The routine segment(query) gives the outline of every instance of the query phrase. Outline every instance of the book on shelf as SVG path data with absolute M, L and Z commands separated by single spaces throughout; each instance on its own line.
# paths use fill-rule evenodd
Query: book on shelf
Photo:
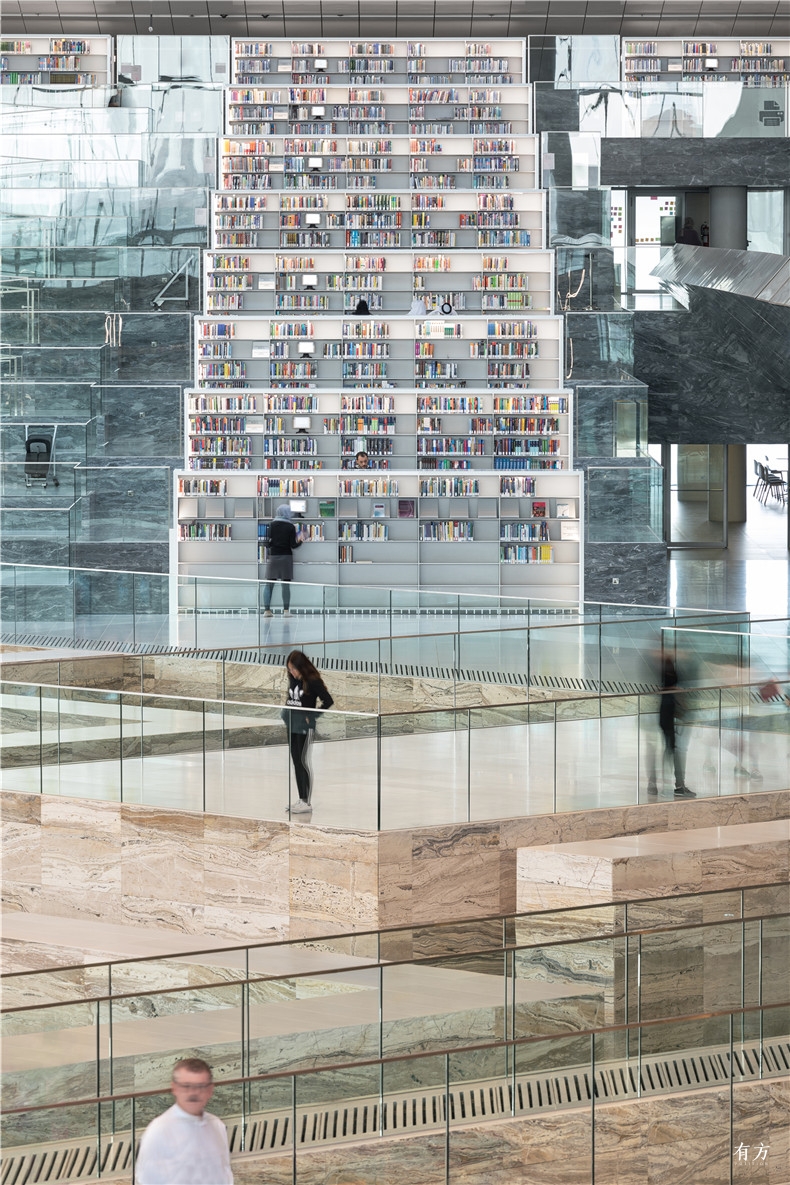
M 319 500 L 319 516 L 324 519 L 330 519 L 336 517 L 336 503 L 334 499 Z
M 372 518 L 384 518 L 388 516 L 387 504 L 383 502 L 374 502 L 372 508 Z
M 566 501 L 561 501 L 557 500 L 555 504 L 555 517 L 560 518 L 575 518 L 575 508 L 573 503 Z
M 412 499 L 398 499 L 398 517 L 401 519 L 410 519 L 415 518 L 416 512 L 416 502 Z
M 533 500 L 532 505 L 532 518 L 545 518 L 547 512 L 546 501 L 541 501 Z
M 528 544 L 502 543 L 500 547 L 500 559 L 501 563 L 520 564 L 545 564 L 553 562 L 553 548 L 548 544 Z
M 223 496 L 227 493 L 227 479 L 220 479 L 179 478 L 179 494 L 210 496 L 210 497 Z
M 580 538 L 580 531 L 578 519 L 569 519 L 565 518 L 560 523 L 560 540 L 578 541 Z

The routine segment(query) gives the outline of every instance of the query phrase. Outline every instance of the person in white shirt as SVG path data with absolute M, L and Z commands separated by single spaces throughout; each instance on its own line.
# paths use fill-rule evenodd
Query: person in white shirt
M 173 1068 L 171 1090 L 176 1100 L 175 1104 L 149 1124 L 142 1136 L 136 1161 L 135 1176 L 136 1185 L 233 1185 L 226 1127 L 219 1118 L 204 1110 L 214 1091 L 211 1067 L 201 1059 L 189 1058 L 178 1061 Z

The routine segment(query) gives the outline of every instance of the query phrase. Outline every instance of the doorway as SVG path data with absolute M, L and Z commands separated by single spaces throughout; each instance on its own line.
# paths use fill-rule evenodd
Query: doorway
M 762 558 L 775 558 L 790 549 L 790 527 L 788 505 L 788 446 L 773 444 L 751 444 L 746 446 L 746 509 L 742 533 L 744 546 L 753 554 Z M 767 490 L 757 469 L 763 465 L 763 473 L 770 476 L 771 484 Z M 777 479 L 783 484 L 778 486 Z
M 633 260 L 633 273 L 631 290 L 635 292 L 658 292 L 662 282 L 650 274 L 659 262 L 664 251 L 673 247 L 677 239 L 678 220 L 682 210 L 681 195 L 673 193 L 649 193 L 631 193 L 632 205 L 630 224 L 632 228 Z
M 728 547 L 728 461 L 727 448 L 724 444 L 662 445 L 662 464 L 669 479 L 665 483 L 665 536 L 668 547 L 677 549 L 722 548 Z

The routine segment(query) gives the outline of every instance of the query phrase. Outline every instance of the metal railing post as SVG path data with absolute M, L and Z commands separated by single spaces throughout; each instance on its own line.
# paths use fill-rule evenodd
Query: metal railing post
M 450 1181 L 450 1079 L 449 1054 L 445 1053 L 444 1057 L 445 1061 L 445 1185 L 449 1185 Z
M 382 828 L 382 718 L 380 709 L 376 716 L 377 728 L 377 800 L 376 829 L 380 832 Z

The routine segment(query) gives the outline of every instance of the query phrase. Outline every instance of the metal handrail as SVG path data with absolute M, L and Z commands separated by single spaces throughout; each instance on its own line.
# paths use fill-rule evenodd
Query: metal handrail
M 679 932 L 789 916 L 787 912 L 745 914 L 744 893 L 775 888 L 789 889 L 785 881 L 760 883 L 735 889 L 717 889 L 663 898 L 639 897 L 604 903 L 595 903 L 508 914 L 498 914 L 422 925 L 408 924 L 381 929 L 349 932 L 324 936 L 324 941 L 337 942 L 418 932 L 422 935 L 449 927 L 456 933 L 460 927 L 496 922 L 502 923 L 503 942 L 499 945 L 483 946 L 463 951 L 464 956 L 581 944 L 596 939 Z M 565 939 L 551 939 L 526 943 L 508 942 L 505 936 L 508 924 L 524 919 L 554 918 L 594 910 L 609 911 L 623 907 L 624 925 L 609 931 Z M 13 981 L 27 977 L 87 970 L 94 972 L 107 968 L 111 978 L 112 968 L 173 960 L 193 960 L 202 956 L 301 947 L 316 942 L 318 937 L 253 943 L 136 957 L 127 957 L 97 962 L 0 973 L 0 982 Z M 628 927 L 627 908 L 642 905 L 656 906 L 669 899 L 674 903 L 729 895 L 740 893 L 741 903 L 740 916 L 710 921 Z M 395 966 L 430 963 L 454 957 L 451 953 L 399 959 L 380 958 L 354 965 L 353 970 L 362 970 L 382 965 Z M 348 970 L 341 967 L 258 975 L 251 979 L 248 967 L 245 978 L 234 983 L 252 983 L 270 980 L 304 978 Z M 80 997 L 80 1003 L 111 1001 L 187 990 L 181 987 Z M 0 1015 L 63 1006 L 63 1001 L 0 1008 Z M 229 981 L 224 979 L 213 983 L 201 983 L 199 987 L 228 986 Z
M 225 1087 L 307 1077 L 332 1071 L 337 1072 L 398 1064 L 506 1048 L 511 1049 L 554 1041 L 567 1041 L 570 1036 L 576 1040 L 618 1033 L 640 1032 L 647 1029 L 770 1012 L 790 1007 L 790 999 L 779 1003 L 756 1005 L 615 1024 L 606 1026 L 525 1037 L 505 1038 L 496 1041 L 446 1047 L 434 1050 L 364 1059 L 352 1062 L 333 1062 L 329 1065 L 223 1079 L 214 1082 L 214 1087 Z M 4 1116 L 92 1105 L 96 1106 L 169 1094 L 169 1086 L 157 1089 L 96 1096 L 74 1100 L 3 1108 Z

